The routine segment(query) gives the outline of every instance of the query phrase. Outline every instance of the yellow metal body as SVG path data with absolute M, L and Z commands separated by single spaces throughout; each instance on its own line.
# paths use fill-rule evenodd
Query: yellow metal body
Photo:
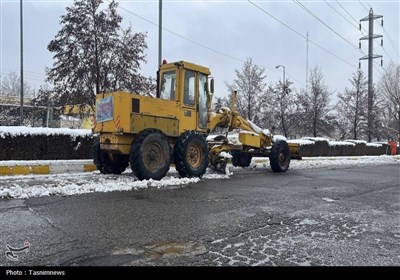
M 260 148 L 261 141 L 260 140 L 260 136 L 259 134 L 251 133 L 239 133 L 239 141 L 245 146 L 253 147 L 254 148 Z
M 208 77 L 210 73 L 208 68 L 184 61 L 161 65 L 158 74 L 158 81 L 157 97 L 146 96 L 125 92 L 117 92 L 100 94 L 96 95 L 96 121 L 93 132 L 100 134 L 100 149 L 111 154 L 121 154 L 128 155 L 132 144 L 139 133 L 146 129 L 158 129 L 168 136 L 172 146 L 175 139 L 187 131 L 196 131 L 207 135 L 217 127 L 224 127 L 231 129 L 239 129 L 252 133 L 239 133 L 239 140 L 242 144 L 241 148 L 226 143 L 211 148 L 210 158 L 216 158 L 220 152 L 241 149 L 263 149 L 272 147 L 272 134 L 266 133 L 257 128 L 250 122 L 239 115 L 234 106 L 230 108 L 222 108 L 218 113 L 210 112 L 212 96 L 208 90 Z M 290 145 L 291 154 L 298 155 L 298 146 Z M 189 90 L 187 86 L 191 86 L 191 100 L 187 99 Z M 234 92 L 232 104 L 236 104 L 236 94 Z M 164 95 L 165 89 L 169 89 L 169 96 Z
M 255 130 L 255 125 L 250 122 L 239 115 L 239 112 L 235 109 L 237 91 L 232 93 L 231 108 L 221 108 L 218 113 L 210 113 L 209 118 L 209 128 L 211 131 L 218 127 L 227 127 L 230 131 L 234 129 L 240 129 L 246 132 L 239 132 L 239 140 L 243 146 L 240 147 L 227 143 L 226 139 L 222 144 L 214 145 L 211 149 L 210 156 L 211 162 L 217 162 L 219 153 L 224 151 L 227 152 L 234 150 L 260 149 L 271 148 L 273 144 L 273 135 L 270 133 L 265 133 L 260 129 Z M 301 159 L 299 152 L 298 144 L 291 143 L 289 146 L 290 152 L 293 159 Z M 266 156 L 269 153 L 265 153 Z
M 199 75 L 207 77 L 210 73 L 209 69 L 204 67 L 187 62 L 182 61 L 177 63 L 163 64 L 160 68 L 159 73 L 159 77 L 163 77 L 163 73 L 172 73 L 175 75 L 173 89 L 174 94 L 168 99 L 162 97 L 158 98 L 125 92 L 116 92 L 96 95 L 96 123 L 94 128 L 94 132 L 100 134 L 100 149 L 112 153 L 125 154 L 129 154 L 129 149 L 136 136 L 145 129 L 150 128 L 157 129 L 161 131 L 171 138 L 176 138 L 186 131 L 193 130 L 203 133 L 207 133 L 207 126 L 199 124 L 199 92 Z M 194 90 L 193 94 L 194 101 L 189 105 L 184 102 L 185 93 L 184 88 L 186 71 L 190 71 L 194 76 L 192 81 Z M 207 100 L 210 105 L 212 100 Z

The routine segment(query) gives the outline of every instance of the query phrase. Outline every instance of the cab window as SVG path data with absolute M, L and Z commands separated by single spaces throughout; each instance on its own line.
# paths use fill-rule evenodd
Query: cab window
M 199 74 L 199 100 L 198 104 L 199 112 L 198 111 L 199 117 L 198 124 L 199 128 L 206 128 L 207 124 L 208 117 L 207 102 L 207 76 L 203 74 Z
M 161 99 L 174 100 L 175 100 L 175 92 L 176 74 L 174 70 L 172 71 L 168 71 L 163 73 L 161 78 L 161 82 L 160 97 Z
M 184 105 L 189 106 L 194 106 L 195 102 L 195 72 L 190 70 L 186 70 L 185 74 L 184 87 Z

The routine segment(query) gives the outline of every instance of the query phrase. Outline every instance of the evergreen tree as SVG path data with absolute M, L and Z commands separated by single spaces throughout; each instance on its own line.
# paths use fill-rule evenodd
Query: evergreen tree
M 48 81 L 52 82 L 54 86 L 53 90 L 56 94 L 56 105 L 73 105 L 80 104 L 93 106 L 95 102 L 95 94 L 112 91 L 123 90 L 134 92 L 147 91 L 155 86 L 153 80 L 143 77 L 139 74 L 140 63 L 145 61 L 144 51 L 147 46 L 145 42 L 146 33 L 133 33 L 131 26 L 124 31 L 120 25 L 122 18 L 117 12 L 118 3 L 112 0 L 105 10 L 99 10 L 103 0 L 75 0 L 72 6 L 66 8 L 67 13 L 61 17 L 61 29 L 53 40 L 48 44 L 48 50 L 54 54 L 53 68 L 47 69 Z

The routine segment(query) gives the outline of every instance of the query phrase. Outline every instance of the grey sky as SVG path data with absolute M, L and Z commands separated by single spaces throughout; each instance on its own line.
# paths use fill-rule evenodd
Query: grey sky
M 224 82 L 232 82 L 235 77 L 234 70 L 240 68 L 247 57 L 252 57 L 255 63 L 266 68 L 267 84 L 275 83 L 282 78 L 282 68 L 274 69 L 278 65 L 285 65 L 287 76 L 294 84 L 297 89 L 305 86 L 306 54 L 306 40 L 266 14 L 269 13 L 305 37 L 308 30 L 310 40 L 337 56 L 332 55 L 309 42 L 309 69 L 317 65 L 321 67 L 327 85 L 337 93 L 349 86 L 349 79 L 358 67 L 359 58 L 364 55 L 358 49 L 359 38 L 365 35 L 358 30 L 358 20 L 367 16 L 369 8 L 373 8 L 375 14 L 384 15 L 384 31 L 380 25 L 380 20 L 375 21 L 375 33 L 384 35 L 384 51 L 380 46 L 380 39 L 376 40 L 374 52 L 383 56 L 385 66 L 391 62 L 400 63 L 400 1 L 394 1 L 318 1 L 300 1 L 304 6 L 336 32 L 340 37 L 293 1 L 252 1 L 254 5 L 247 1 L 171 1 L 163 0 L 163 27 L 177 34 L 163 30 L 163 57 L 169 61 L 185 60 L 209 67 L 216 82 L 216 96 L 227 96 L 227 90 Z M 51 66 L 53 62 L 51 53 L 47 51 L 47 44 L 53 39 L 60 28 L 59 22 L 60 16 L 66 13 L 65 7 L 72 5 L 73 1 L 44 1 L 24 0 L 24 58 L 25 80 L 36 89 L 45 81 L 45 67 Z M 158 0 L 154 1 L 119 1 L 119 13 L 123 18 L 123 25 L 132 24 L 135 32 L 147 32 L 147 64 L 142 64 L 142 73 L 146 76 L 154 76 L 157 69 L 158 47 Z M 12 71 L 19 73 L 19 0 L 0 0 L 1 30 L 0 41 L 1 55 L 0 68 L 2 77 Z M 381 75 L 380 60 L 376 59 L 374 73 L 375 83 Z M 362 41 L 362 51 L 368 52 L 367 41 Z M 362 70 L 367 72 L 367 61 L 362 61 Z M 363 29 L 368 30 L 368 22 L 362 22 Z

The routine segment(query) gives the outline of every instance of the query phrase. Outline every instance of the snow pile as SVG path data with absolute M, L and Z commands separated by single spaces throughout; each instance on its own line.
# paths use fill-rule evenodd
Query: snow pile
M 353 147 L 357 144 L 349 142 L 337 141 L 329 141 L 329 146 L 353 146 Z
M 0 176 L 0 198 L 13 198 L 24 199 L 32 197 L 36 197 L 58 195 L 62 196 L 77 195 L 88 193 L 99 192 L 128 191 L 152 187 L 153 188 L 180 187 L 195 183 L 205 179 L 210 180 L 228 179 L 232 173 L 224 174 L 213 173 L 213 169 L 207 169 L 206 173 L 200 178 L 179 178 L 178 173 L 175 168 L 171 168 L 166 177 L 159 180 L 138 180 L 129 169 L 120 175 L 104 175 L 97 171 L 90 173 L 61 174 L 45 175 L 25 175 L 9 177 L 7 176 Z
M 206 141 L 208 142 L 212 142 L 215 141 L 215 138 L 221 135 L 209 135 L 206 137 Z
M 242 145 L 242 144 L 239 140 L 239 134 L 235 133 L 236 134 L 228 135 L 228 140 L 230 144 L 238 145 Z
M 348 139 L 344 141 L 349 142 L 357 144 L 367 144 L 367 141 L 363 140 L 356 140 Z
M 92 135 L 92 131 L 88 129 L 81 129 L 59 128 L 52 128 L 36 127 L 14 126 L 0 126 L 0 137 L 4 139 L 6 136 L 10 136 L 14 137 L 18 136 L 37 135 L 53 136 L 54 135 L 69 135 L 72 137 L 83 137 Z
M 319 137 L 303 137 L 300 139 L 306 140 L 315 141 L 313 142 L 322 141 L 328 142 L 331 141 L 327 138 Z
M 249 168 L 234 167 L 229 163 L 226 168 L 227 174 L 219 174 L 214 172 L 210 167 L 202 178 L 178 178 L 177 172 L 173 167 L 161 181 L 153 180 L 145 180 L 139 181 L 129 170 L 120 175 L 102 175 L 97 171 L 90 173 L 63 174 L 49 175 L 25 175 L 9 177 L 5 176 L 0 177 L 0 197 L 25 199 L 31 197 L 58 195 L 64 196 L 98 192 L 127 191 L 151 187 L 156 188 L 177 187 L 181 187 L 196 183 L 203 180 L 229 179 L 233 172 L 241 172 L 247 176 L 252 176 L 252 170 L 260 170 L 271 172 L 268 158 L 262 158 L 254 157 Z M 381 156 L 337 157 L 316 157 L 306 158 L 300 161 L 291 161 L 289 171 L 294 170 L 314 169 L 323 168 L 346 168 L 356 166 L 392 164 L 398 164 L 400 167 L 400 156 L 391 156 L 383 155 Z M 322 198 L 328 202 L 334 202 L 326 198 Z
M 226 152 L 221 152 L 220 154 L 219 152 L 219 157 L 225 158 L 229 159 L 232 158 L 232 155 Z
M 67 164 L 66 163 L 70 166 L 77 165 L 92 164 L 93 160 L 84 159 L 81 159 L 77 160 L 27 160 L 8 160 L 0 161 L 0 166 L 34 166 L 47 165 L 52 166 L 63 167 Z
M 128 191 L 151 187 L 155 188 L 176 187 L 180 187 L 199 182 L 201 178 L 178 178 L 173 176 L 173 172 L 159 181 L 150 179 L 141 181 L 136 179 L 131 173 L 125 173 L 122 175 L 101 175 L 97 170 L 93 175 L 99 174 L 94 178 L 88 179 L 84 178 L 71 182 L 70 177 L 64 180 L 65 174 L 57 175 L 49 175 L 23 176 L 18 176 L 16 181 L 10 186 L 0 186 L 0 197 L 26 199 L 26 198 L 56 195 L 66 196 L 97 192 Z M 203 179 L 227 179 L 230 177 L 225 174 L 204 174 Z M 41 178 L 44 182 L 35 184 L 32 178 L 36 179 Z M 82 177 L 81 174 L 75 174 L 74 178 Z M 54 180 L 47 180 L 52 177 Z M 47 181 L 50 183 L 42 183 Z M 70 174 L 72 177 L 74 174 Z
M 380 143 L 367 143 L 366 146 L 373 147 L 382 147 L 382 144 Z
M 273 142 L 277 141 L 278 140 L 283 140 L 287 142 L 288 141 L 286 137 L 282 135 L 274 135 L 273 138 Z
M 300 139 L 292 139 L 294 140 L 289 140 L 286 142 L 290 143 L 299 144 L 300 146 L 311 145 L 315 144 L 315 142 L 310 140 Z

